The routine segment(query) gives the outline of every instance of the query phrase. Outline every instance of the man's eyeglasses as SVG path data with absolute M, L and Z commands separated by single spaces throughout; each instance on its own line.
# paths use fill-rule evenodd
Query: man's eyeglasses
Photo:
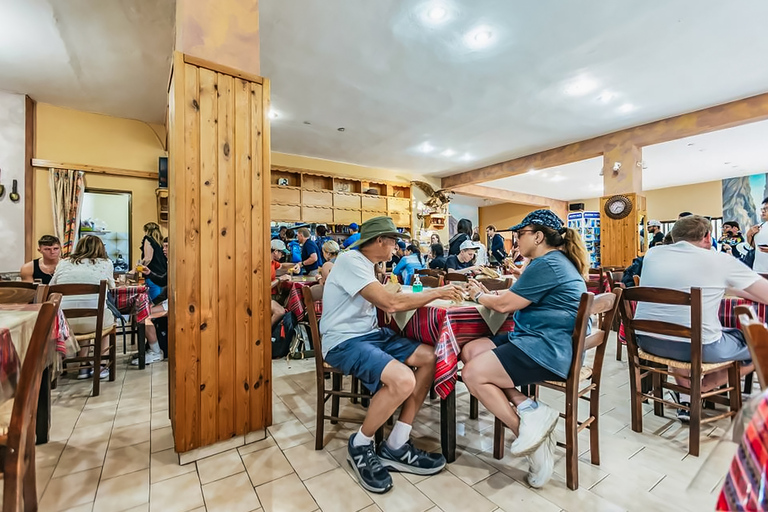
M 518 237 L 523 234 L 526 233 L 535 233 L 535 230 L 529 229 L 527 230 L 521 230 L 517 231 L 517 233 Z

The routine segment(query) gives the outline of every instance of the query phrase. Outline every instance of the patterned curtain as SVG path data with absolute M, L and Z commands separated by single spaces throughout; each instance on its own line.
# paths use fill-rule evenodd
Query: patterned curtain
M 52 197 L 54 228 L 56 236 L 60 239 L 62 246 L 62 257 L 68 256 L 75 248 L 78 238 L 82 199 L 84 192 L 84 171 L 56 169 L 51 168 L 49 172 L 50 187 Z

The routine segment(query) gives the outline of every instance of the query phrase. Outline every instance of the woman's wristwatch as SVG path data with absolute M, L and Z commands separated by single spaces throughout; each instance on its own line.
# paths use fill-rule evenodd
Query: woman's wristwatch
M 480 291 L 473 297 L 473 300 L 476 302 L 480 301 L 479 300 L 479 298 L 486 292 Z

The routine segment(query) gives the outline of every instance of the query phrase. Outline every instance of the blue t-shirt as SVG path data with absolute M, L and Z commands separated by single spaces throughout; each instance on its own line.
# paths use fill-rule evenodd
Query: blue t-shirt
M 554 250 L 531 261 L 526 269 L 512 287 L 511 291 L 532 302 L 529 306 L 514 313 L 515 328 L 509 335 L 510 341 L 538 364 L 563 378 L 567 378 L 572 359 L 572 336 L 582 293 L 587 291 L 585 281 L 571 262 L 560 250 Z
M 302 246 L 301 259 L 302 261 L 306 261 L 313 253 L 318 255 L 318 259 L 315 263 L 302 266 L 308 272 L 315 270 L 318 268 L 321 257 L 320 252 L 315 242 L 311 239 L 307 239 Z
M 424 269 L 424 264 L 419 260 L 419 256 L 415 254 L 411 254 L 401 258 L 393 270 L 394 273 L 402 278 L 405 285 L 410 285 L 414 274 L 416 270 Z
M 360 233 L 358 232 L 349 236 L 344 240 L 343 244 L 343 248 L 347 248 L 352 244 L 358 240 L 360 239 Z

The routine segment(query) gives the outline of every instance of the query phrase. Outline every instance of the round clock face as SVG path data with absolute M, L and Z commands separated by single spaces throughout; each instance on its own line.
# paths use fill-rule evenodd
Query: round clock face
M 632 209 L 632 202 L 625 196 L 620 195 L 618 196 L 613 196 L 606 201 L 604 209 L 606 215 L 614 219 L 620 219 L 628 216 Z

